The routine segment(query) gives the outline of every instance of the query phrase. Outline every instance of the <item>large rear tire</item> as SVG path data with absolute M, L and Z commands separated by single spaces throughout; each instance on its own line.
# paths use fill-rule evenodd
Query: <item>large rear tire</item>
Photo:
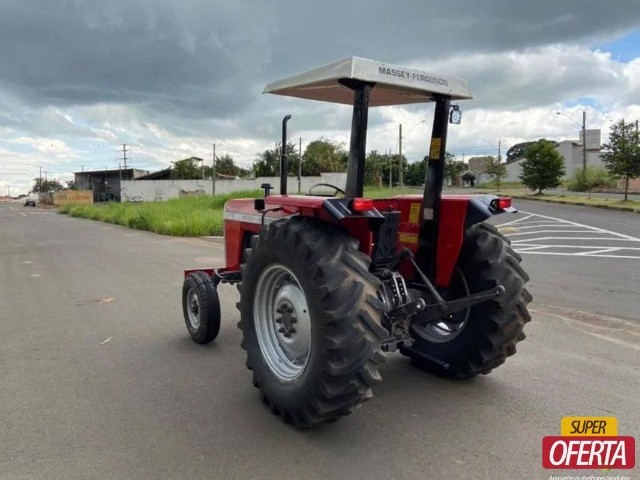
M 521 257 L 511 249 L 509 240 L 488 224 L 482 223 L 472 226 L 467 230 L 458 263 L 449 288 L 441 292 L 445 299 L 450 300 L 492 288 L 499 284 L 505 287 L 505 293 L 496 299 L 484 302 L 455 315 L 452 322 L 432 322 L 424 326 L 419 326 L 414 322 L 410 330 L 415 343 L 410 347 L 401 348 L 401 352 L 411 358 L 413 364 L 419 368 L 441 376 L 456 378 L 466 378 L 488 373 L 516 352 L 516 344 L 525 338 L 523 327 L 531 318 L 526 307 L 532 298 L 525 286 L 529 278 L 520 265 Z
M 246 262 L 242 266 L 242 282 L 239 286 L 241 319 L 238 325 L 243 335 L 242 347 L 247 353 L 247 367 L 253 371 L 253 384 L 260 389 L 263 402 L 286 421 L 302 428 L 329 423 L 348 413 L 372 395 L 371 387 L 381 380 L 377 367 L 385 360 L 379 345 L 388 332 L 381 325 L 381 304 L 376 295 L 380 281 L 368 271 L 370 258 L 358 251 L 358 242 L 332 227 L 304 217 L 273 222 L 253 239 L 253 247 L 245 251 Z

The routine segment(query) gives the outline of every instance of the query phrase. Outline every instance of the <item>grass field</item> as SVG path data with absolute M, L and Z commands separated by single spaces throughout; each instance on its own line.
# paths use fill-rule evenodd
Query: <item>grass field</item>
M 117 224 L 137 229 L 150 231 L 165 235 L 180 236 L 194 236 L 223 235 L 223 208 L 226 201 L 232 198 L 254 198 L 262 196 L 262 191 L 251 191 L 237 192 L 227 195 L 186 197 L 162 202 L 138 203 L 114 203 L 89 205 L 79 204 L 71 204 L 63 206 L 59 209 L 59 213 L 67 214 L 74 217 L 84 218 Z
M 84 218 L 117 224 L 137 229 L 150 231 L 165 235 L 194 237 L 195 236 L 223 235 L 223 208 L 226 201 L 232 198 L 257 198 L 262 196 L 262 190 L 238 192 L 227 195 L 187 197 L 160 202 L 138 203 L 114 203 L 87 205 L 79 204 L 69 204 L 60 208 L 58 212 L 76 217 Z M 608 200 L 600 198 L 587 199 L 587 197 L 554 195 L 540 195 L 530 194 L 521 189 L 512 189 L 506 188 L 499 193 L 517 198 L 540 200 L 558 203 L 586 205 L 604 208 L 640 211 L 640 202 L 634 201 Z M 366 187 L 364 193 L 366 197 L 373 198 L 391 197 L 402 194 L 422 194 L 422 188 L 409 188 L 397 189 Z M 469 193 L 480 193 L 476 191 L 470 189 Z
M 67 214 L 74 217 L 83 218 L 117 224 L 136 229 L 150 231 L 161 234 L 175 236 L 198 236 L 223 235 L 223 208 L 226 201 L 232 198 L 258 198 L 262 196 L 262 190 L 237 192 L 227 195 L 187 197 L 160 202 L 138 203 L 111 203 L 87 205 L 83 204 L 69 204 L 61 207 L 58 213 Z M 379 198 L 401 194 L 414 193 L 420 193 L 422 189 L 414 189 L 406 188 L 401 191 L 397 189 L 367 187 L 364 194 L 369 197 Z

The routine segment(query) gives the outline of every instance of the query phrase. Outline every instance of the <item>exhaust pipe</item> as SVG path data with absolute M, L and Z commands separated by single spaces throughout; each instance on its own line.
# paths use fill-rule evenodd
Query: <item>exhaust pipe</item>
M 288 162 L 286 151 L 287 145 L 287 122 L 291 119 L 291 115 L 287 115 L 283 118 L 282 125 L 282 142 L 281 147 L 280 170 L 280 195 L 286 195 L 287 193 Z

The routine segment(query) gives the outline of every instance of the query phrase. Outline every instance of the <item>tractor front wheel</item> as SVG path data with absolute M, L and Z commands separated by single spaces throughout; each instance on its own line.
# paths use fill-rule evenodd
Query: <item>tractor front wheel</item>
M 215 339 L 219 332 L 221 320 L 220 303 L 216 287 L 211 279 L 205 272 L 200 271 L 196 271 L 188 274 L 183 283 L 182 298 L 183 315 L 187 329 L 191 337 L 196 343 L 205 344 L 210 342 Z
M 241 319 L 238 325 L 243 335 L 242 347 L 247 351 L 247 367 L 253 371 L 253 384 L 260 389 L 263 402 L 276 414 L 297 426 L 308 427 L 329 423 L 350 412 L 361 403 L 372 396 L 371 387 L 381 380 L 377 367 L 385 359 L 379 347 L 387 332 L 381 325 L 381 304 L 376 295 L 380 281 L 368 271 L 370 258 L 358 251 L 358 242 L 334 228 L 307 218 L 293 218 L 272 223 L 253 239 L 253 246 L 245 251 L 246 263 L 242 265 L 242 282 L 239 286 L 240 296 L 239 308 Z
M 413 346 L 401 348 L 401 352 L 411 358 L 413 364 L 422 369 L 445 377 L 466 378 L 488 373 L 516 352 L 516 344 L 525 338 L 523 327 L 531 318 L 526 307 L 532 298 L 525 286 L 529 278 L 520 265 L 521 257 L 511 249 L 509 240 L 489 224 L 481 223 L 470 227 L 466 233 L 461 253 L 449 287 L 440 292 L 445 300 L 452 300 L 492 288 L 499 284 L 505 288 L 505 292 L 498 298 L 484 302 L 446 318 L 420 325 L 418 314 L 410 330 L 414 342 Z

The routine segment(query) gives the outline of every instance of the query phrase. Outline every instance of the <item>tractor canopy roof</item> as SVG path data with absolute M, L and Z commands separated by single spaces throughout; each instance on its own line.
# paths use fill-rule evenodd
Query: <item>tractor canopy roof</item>
M 433 100 L 434 94 L 446 95 L 455 100 L 472 98 L 465 80 L 443 76 L 411 68 L 407 68 L 357 57 L 351 57 L 325 66 L 268 84 L 263 92 L 308 99 L 352 105 L 354 97 L 352 90 L 339 81 L 349 79 L 375 83 L 375 87 L 370 92 L 369 106 L 381 106 L 428 102 Z

